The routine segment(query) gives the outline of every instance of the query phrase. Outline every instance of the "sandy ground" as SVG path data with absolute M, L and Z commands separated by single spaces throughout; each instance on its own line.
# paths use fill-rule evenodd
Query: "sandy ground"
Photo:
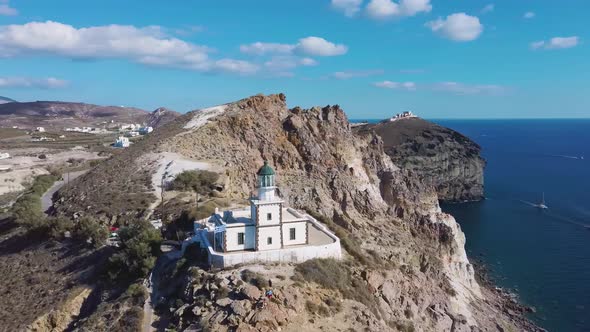
M 73 148 L 69 150 L 63 150 L 56 153 L 52 150 L 39 148 L 21 149 L 7 150 L 6 152 L 10 153 L 11 157 L 7 159 L 0 160 L 0 169 L 5 168 L 10 168 L 9 171 L 0 172 L 0 195 L 5 193 L 24 190 L 27 183 L 31 181 L 35 176 L 48 173 L 47 166 L 66 163 L 69 158 L 89 160 L 90 159 L 100 159 L 97 153 L 85 151 L 77 148 Z M 47 159 L 40 159 L 38 156 L 45 153 Z
M 184 129 L 196 129 L 208 123 L 209 119 L 213 118 L 224 113 L 227 108 L 227 105 L 220 105 L 212 107 L 203 109 L 196 112 L 192 119 L 184 126 Z
M 209 163 L 201 161 L 190 160 L 185 158 L 179 154 L 167 152 L 165 153 L 151 154 L 147 157 L 153 160 L 158 160 L 158 167 L 156 171 L 152 176 L 152 183 L 154 190 L 154 195 L 158 198 L 156 202 L 154 202 L 150 208 L 152 210 L 159 204 L 162 191 L 162 184 L 166 185 L 175 178 L 177 174 L 187 170 L 207 170 L 212 169 L 213 166 Z

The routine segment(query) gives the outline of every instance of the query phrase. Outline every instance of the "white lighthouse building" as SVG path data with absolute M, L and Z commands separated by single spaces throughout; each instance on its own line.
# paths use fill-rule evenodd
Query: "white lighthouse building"
M 195 234 L 188 242 L 199 242 L 203 248 L 207 248 L 209 258 L 209 262 L 212 266 L 225 267 L 237 264 L 253 262 L 270 262 L 274 261 L 289 262 L 301 262 L 311 258 L 330 257 L 339 259 L 341 255 L 340 240 L 323 225 L 309 215 L 286 206 L 285 201 L 276 194 L 275 172 L 266 161 L 257 173 L 256 184 L 257 194 L 251 197 L 249 207 L 221 212 L 217 211 L 209 218 L 195 221 Z
M 308 230 L 307 219 L 301 215 L 295 215 L 284 206 L 284 201 L 276 196 L 275 173 L 266 161 L 257 173 L 257 196 L 250 198 L 250 210 L 226 211 L 222 217 L 217 220 L 215 239 L 217 248 L 225 252 L 241 250 L 253 250 L 257 251 L 283 248 L 286 246 L 308 244 Z

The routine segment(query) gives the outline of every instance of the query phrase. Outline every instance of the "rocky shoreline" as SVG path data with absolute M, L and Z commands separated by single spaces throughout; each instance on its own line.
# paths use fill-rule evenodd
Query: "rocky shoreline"
M 476 280 L 482 289 L 487 293 L 487 298 L 495 307 L 499 309 L 507 316 L 511 318 L 514 324 L 521 327 L 523 331 L 531 331 L 546 332 L 547 330 L 535 324 L 528 316 L 536 312 L 535 308 L 522 303 L 519 300 L 518 294 L 510 290 L 498 286 L 492 276 L 490 270 L 482 259 L 471 257 L 469 258 L 474 269 Z

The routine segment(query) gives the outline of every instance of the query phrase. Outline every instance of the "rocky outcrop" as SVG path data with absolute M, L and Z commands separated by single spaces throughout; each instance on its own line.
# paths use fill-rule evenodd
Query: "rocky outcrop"
M 426 183 L 435 187 L 440 200 L 448 202 L 461 202 L 479 200 L 484 197 L 484 181 L 483 177 L 485 162 L 480 155 L 480 147 L 470 139 L 455 131 L 418 118 L 409 118 L 391 122 L 389 121 L 358 127 L 358 131 L 373 131 L 383 138 L 385 151 L 392 159 L 395 164 L 406 170 L 414 172 Z
M 79 180 L 84 186 L 75 186 L 62 193 L 63 204 L 58 209 L 63 213 L 85 211 L 95 214 L 105 213 L 110 208 L 99 204 L 103 195 L 119 185 L 128 198 L 136 194 L 148 198 L 149 192 L 131 193 L 125 183 L 138 172 L 147 176 L 136 179 L 146 186 L 151 182 L 149 174 L 156 171 L 143 156 L 172 153 L 188 160 L 205 163 L 221 174 L 222 190 L 224 197 L 237 200 L 247 198 L 254 185 L 255 172 L 266 159 L 275 167 L 280 194 L 291 206 L 316 213 L 339 229 L 346 249 L 350 254 L 350 272 L 357 282 L 352 286 L 370 290 L 370 299 L 380 311 L 373 313 L 358 299 L 346 300 L 355 316 L 355 322 L 347 321 L 337 328 L 384 330 L 411 328 L 405 325 L 414 322 L 416 329 L 426 331 L 494 330 L 497 322 L 519 329 L 509 318 L 501 314 L 485 315 L 491 308 L 474 278 L 473 270 L 465 254 L 463 233 L 452 217 L 441 213 L 438 203 L 439 193 L 427 179 L 416 171 L 400 165 L 389 155 L 385 138 L 373 130 L 353 131 L 343 110 L 337 106 L 287 109 L 285 95 L 280 94 L 267 96 L 258 95 L 225 105 L 191 113 L 178 118 L 130 148 L 126 154 L 116 156 L 95 168 Z M 242 286 L 231 300 L 244 300 L 229 312 L 228 303 L 215 295 L 199 305 L 175 308 L 174 315 L 181 318 L 183 329 L 204 320 L 214 326 L 243 325 L 244 330 L 277 327 L 267 322 L 270 317 L 292 317 L 288 308 L 278 307 L 273 314 L 261 313 L 245 319 L 239 315 L 247 311 L 258 293 Z M 304 321 L 281 321 L 282 328 L 288 330 L 315 325 L 300 315 Z M 290 288 L 277 295 L 280 299 L 307 294 L 305 289 Z M 210 282 L 207 291 L 220 287 L 222 280 Z M 105 181 L 106 169 L 116 169 Z M 313 288 L 316 293 L 329 292 L 321 288 Z M 467 194 L 463 191 L 454 195 L 462 198 Z M 196 301 L 193 294 L 187 293 L 186 297 Z M 202 282 L 198 282 L 198 292 L 202 292 Z M 88 189 L 83 192 L 76 191 L 78 187 Z M 474 149 L 472 158 L 479 158 Z

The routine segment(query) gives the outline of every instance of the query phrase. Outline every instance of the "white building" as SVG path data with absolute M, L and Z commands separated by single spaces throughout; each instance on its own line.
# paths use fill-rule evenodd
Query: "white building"
M 145 135 L 150 133 L 153 132 L 153 127 L 149 126 L 145 127 L 143 127 L 139 128 L 139 132 L 141 135 Z
M 114 145 L 115 147 L 124 148 L 129 147 L 130 145 L 129 139 L 126 137 L 121 136 L 115 141 Z
M 200 242 L 201 246 L 208 249 L 210 264 L 217 267 L 225 267 L 241 263 L 278 261 L 285 262 L 300 262 L 314 258 L 341 258 L 340 240 L 323 225 L 309 215 L 286 206 L 285 201 L 276 195 L 275 176 L 274 170 L 265 162 L 257 174 L 257 196 L 250 198 L 250 207 L 240 209 L 225 211 L 221 214 L 218 210 L 209 218 L 195 222 L 195 236 L 187 242 Z
M 130 137 L 136 137 L 140 136 L 140 133 L 136 131 L 130 131 L 125 133 L 125 136 Z
M 36 131 L 39 132 L 44 132 L 46 131 L 44 127 L 36 127 Z
M 0 160 L 5 159 L 6 159 L 10 158 L 10 154 L 8 153 L 0 153 Z

